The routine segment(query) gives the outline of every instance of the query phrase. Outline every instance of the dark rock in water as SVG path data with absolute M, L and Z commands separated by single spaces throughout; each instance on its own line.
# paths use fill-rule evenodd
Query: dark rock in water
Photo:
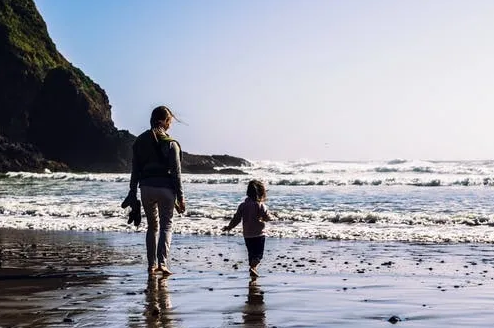
M 239 175 L 244 174 L 248 174 L 243 171 L 239 169 L 229 168 L 225 169 L 219 169 L 217 173 L 224 174 Z
M 390 317 L 387 321 L 393 324 L 397 324 L 395 323 L 402 321 L 401 318 L 395 315 L 394 315 Z
M 104 90 L 81 71 L 70 63 L 58 52 L 47 31 L 46 25 L 32 0 L 0 0 L 0 89 L 0 154 L 0 172 L 13 171 L 42 171 L 46 168 L 53 171 L 129 172 L 131 167 L 131 148 L 136 137 L 125 130 L 118 130 L 111 118 L 111 106 Z M 202 156 L 184 153 L 183 171 L 191 173 L 212 173 L 241 174 L 242 171 L 221 170 L 228 167 L 237 167 L 250 165 L 249 161 L 225 155 Z
M 251 163 L 245 160 L 240 158 L 227 155 L 212 155 L 211 157 L 218 163 L 222 163 L 223 166 L 249 166 L 252 164 Z
M 226 155 L 214 155 L 210 156 L 202 155 L 195 155 L 184 152 L 183 156 L 182 169 L 184 173 L 212 174 L 216 173 L 227 174 L 246 174 L 239 169 L 234 169 L 230 167 L 247 167 L 253 165 L 245 159 Z

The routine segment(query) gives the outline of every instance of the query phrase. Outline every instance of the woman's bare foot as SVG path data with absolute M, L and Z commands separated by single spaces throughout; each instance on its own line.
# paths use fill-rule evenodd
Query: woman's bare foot
M 150 275 L 154 275 L 156 273 L 157 269 L 157 267 L 155 266 L 149 266 L 148 269 L 148 274 Z
M 173 273 L 165 266 L 158 266 L 157 270 L 162 272 L 164 276 L 172 275 Z

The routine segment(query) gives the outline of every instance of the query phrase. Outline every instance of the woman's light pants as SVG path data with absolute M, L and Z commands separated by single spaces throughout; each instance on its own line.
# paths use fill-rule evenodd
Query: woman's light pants
M 170 248 L 172 236 L 173 211 L 176 195 L 171 189 L 167 188 L 159 187 L 141 186 L 141 199 L 148 225 L 146 236 L 146 242 L 148 265 L 151 267 L 156 265 L 167 266 L 167 262 L 170 252 Z

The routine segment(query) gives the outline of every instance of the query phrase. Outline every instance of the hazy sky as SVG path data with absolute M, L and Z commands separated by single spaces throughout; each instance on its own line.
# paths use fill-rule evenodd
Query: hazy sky
M 494 1 L 468 0 L 372 0 L 198 0 L 192 1 L 145 0 L 92 0 L 76 1 L 34 0 L 58 49 L 71 63 L 80 68 L 108 93 L 115 125 L 136 135 L 148 128 L 150 112 L 157 105 L 166 104 L 189 125 L 175 124 L 170 131 L 186 151 L 198 154 L 227 154 L 250 159 L 294 160 L 301 159 L 351 160 L 412 159 L 494 159 Z

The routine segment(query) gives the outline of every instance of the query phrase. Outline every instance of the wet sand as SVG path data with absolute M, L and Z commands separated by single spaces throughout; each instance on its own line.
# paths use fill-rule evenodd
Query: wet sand
M 172 277 L 164 278 L 160 275 L 148 278 L 144 256 L 144 233 L 45 232 L 41 231 L 0 229 L 0 327 L 284 327 L 381 327 L 395 324 L 410 327 L 492 327 L 494 318 L 494 252 L 491 245 L 460 244 L 442 245 L 279 239 L 268 238 L 265 257 L 260 268 L 261 277 L 252 281 L 248 275 L 245 247 L 241 238 L 234 236 L 209 237 L 175 235 L 172 247 Z

